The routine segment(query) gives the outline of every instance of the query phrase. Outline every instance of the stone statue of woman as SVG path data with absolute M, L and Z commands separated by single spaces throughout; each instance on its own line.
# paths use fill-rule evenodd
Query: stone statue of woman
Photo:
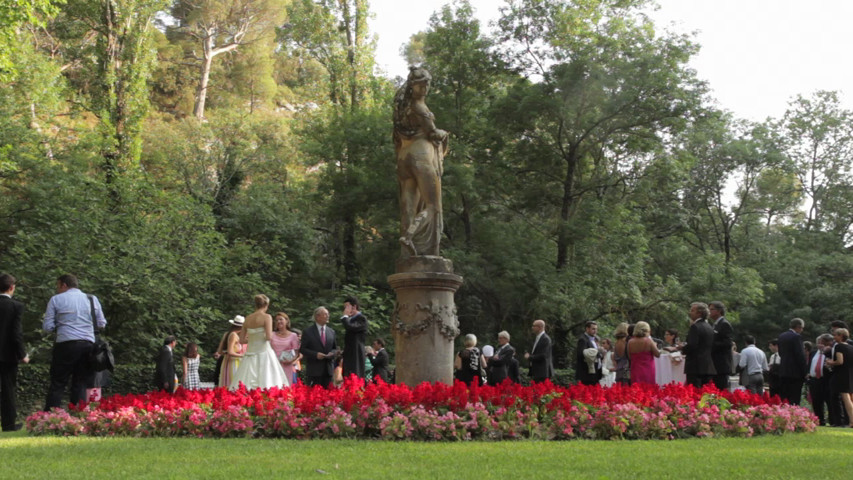
M 425 103 L 430 86 L 431 76 L 427 70 L 417 67 L 411 67 L 406 83 L 396 92 L 393 118 L 394 124 L 393 138 L 395 146 L 401 215 L 401 230 L 402 258 L 419 255 L 439 255 L 439 245 L 443 227 L 441 193 L 441 177 L 443 173 L 443 159 L 448 151 L 448 132 L 437 128 L 434 122 L 434 116 Z

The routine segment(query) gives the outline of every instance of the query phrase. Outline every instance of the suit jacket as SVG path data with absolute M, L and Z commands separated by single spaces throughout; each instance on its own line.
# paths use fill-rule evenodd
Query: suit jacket
M 25 346 L 23 341 L 21 320 L 24 309 L 24 304 L 7 296 L 0 296 L 0 362 L 7 363 L 17 363 L 26 356 Z
M 720 317 L 714 326 L 714 337 L 712 349 L 712 358 L 717 374 L 725 374 L 729 375 L 733 373 L 732 337 L 733 329 L 730 323 L 724 317 Z
M 779 335 L 778 340 L 778 350 L 780 358 L 779 375 L 782 378 L 792 378 L 804 380 L 808 372 L 808 366 L 804 349 L 802 336 L 793 330 L 789 330 Z
M 495 353 L 488 361 L 489 372 L 488 375 L 488 383 L 491 385 L 498 385 L 505 379 L 509 377 L 509 367 L 515 354 L 515 350 L 508 342 L 506 345 L 500 346 L 496 349 Z
M 714 340 L 714 329 L 704 318 L 696 321 L 690 326 L 685 345 L 681 351 L 685 356 L 685 366 L 684 370 L 686 375 L 698 375 L 702 376 L 711 375 L 716 375 L 717 372 L 714 365 L 712 357 L 712 348 Z
M 305 376 L 317 377 L 325 375 L 332 376 L 334 369 L 334 357 L 328 357 L 322 360 L 317 359 L 317 353 L 322 353 L 326 354 L 337 349 L 336 338 L 334 330 L 327 324 L 325 327 L 326 335 L 326 340 L 325 347 L 321 342 L 319 330 L 315 322 L 303 331 L 302 341 L 300 349 L 306 365 Z
M 173 351 L 169 346 L 165 345 L 161 348 L 158 358 L 155 371 L 155 389 L 164 389 L 171 394 L 175 389 L 175 382 L 176 378 L 175 371 Z
M 576 360 L 575 364 L 576 374 L 576 379 L 581 382 L 589 384 L 597 382 L 602 378 L 602 361 L 596 362 L 595 373 L 589 373 L 589 367 L 584 356 L 583 351 L 590 348 L 596 348 L 585 332 L 579 338 L 576 347 Z M 598 337 L 595 341 L 598 342 Z
M 541 381 L 552 377 L 554 373 L 552 354 L 552 346 L 550 337 L 545 333 L 543 333 L 537 344 L 534 339 L 535 346 L 532 350 L 529 357 L 530 364 L 529 369 L 529 374 L 532 379 L 537 381 Z
M 388 364 L 389 366 L 389 353 L 383 348 L 374 354 L 367 357 L 373 366 L 372 374 L 374 379 L 380 378 L 387 383 L 389 379 Z
M 367 331 L 367 318 L 360 312 L 355 315 L 349 317 L 345 316 L 340 319 L 346 331 L 344 341 L 343 364 L 343 373 L 344 377 L 354 374 L 360 378 L 364 378 L 365 374 L 365 364 L 366 358 L 365 351 L 365 338 Z

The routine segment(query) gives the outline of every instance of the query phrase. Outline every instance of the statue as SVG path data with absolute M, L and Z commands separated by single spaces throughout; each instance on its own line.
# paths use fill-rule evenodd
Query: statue
M 393 136 L 395 146 L 401 215 L 400 233 L 401 255 L 396 264 L 396 273 L 388 276 L 388 282 L 396 294 L 396 305 L 390 321 L 396 348 L 396 381 L 413 387 L 424 382 L 453 383 L 454 339 L 460 332 L 454 295 L 463 282 L 462 277 L 453 273 L 453 262 L 440 256 L 439 246 L 443 228 L 442 216 L 441 183 L 444 157 L 448 151 L 448 133 L 435 127 L 434 116 L 424 102 L 430 87 L 431 76 L 426 69 L 411 66 L 406 83 L 397 91 L 394 99 Z
M 441 196 L 441 177 L 443 173 L 443 159 L 448 151 L 448 132 L 437 128 L 434 122 L 434 116 L 425 103 L 425 99 L 429 91 L 431 77 L 428 71 L 419 67 L 411 67 L 406 83 L 396 92 L 393 118 L 394 126 L 393 137 L 395 146 L 401 215 L 401 258 L 422 255 L 438 256 L 443 224 Z

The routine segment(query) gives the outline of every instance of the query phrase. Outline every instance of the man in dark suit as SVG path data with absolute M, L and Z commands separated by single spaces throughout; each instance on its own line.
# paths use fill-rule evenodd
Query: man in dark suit
M 529 362 L 529 374 L 533 382 L 542 382 L 552 377 L 554 372 L 553 365 L 551 339 L 545 332 L 546 325 L 544 320 L 538 319 L 533 322 L 532 329 L 536 336 L 530 353 L 525 353 L 525 357 Z
M 328 388 L 332 383 L 334 368 L 334 364 L 337 354 L 337 348 L 334 330 L 327 325 L 329 320 L 329 311 L 324 307 L 318 307 L 314 312 L 314 324 L 303 330 L 302 341 L 300 351 L 305 361 L 306 367 L 305 373 L 308 386 L 319 385 Z
M 782 399 L 792 405 L 800 405 L 802 388 L 808 372 L 808 367 L 801 333 L 804 328 L 804 321 L 799 318 L 793 318 L 790 323 L 790 329 L 778 337 L 779 354 L 780 358 L 779 373 L 780 388 L 779 394 Z
M 576 360 L 575 364 L 577 381 L 585 385 L 597 385 L 602 376 L 602 365 L 603 351 L 599 346 L 599 340 L 597 336 L 597 323 L 593 321 L 587 321 L 585 324 L 585 331 L 579 338 L 576 347 Z M 590 372 L 590 365 L 583 351 L 588 349 L 596 349 L 598 352 L 593 362 L 593 372 Z
M 729 378 L 733 371 L 732 338 L 733 329 L 730 323 L 725 317 L 725 307 L 723 303 L 718 301 L 713 301 L 708 305 L 709 311 L 709 318 L 713 321 L 714 337 L 712 349 L 712 358 L 716 372 L 714 379 L 714 383 L 717 388 L 721 390 L 727 390 L 729 386 Z
M 28 363 L 29 359 L 24 346 L 21 323 L 24 306 L 21 302 L 11 299 L 15 291 L 16 278 L 9 274 L 4 273 L 0 275 L 0 419 L 3 431 L 11 431 L 20 430 L 22 424 L 16 424 L 17 413 L 16 406 L 16 394 L 18 366 L 19 362 Z
M 347 297 L 344 303 L 344 309 L 341 321 L 345 330 L 343 357 L 343 374 L 344 378 L 354 375 L 360 378 L 365 378 L 365 364 L 366 360 L 365 351 L 365 338 L 367 333 L 368 325 L 367 319 L 359 309 L 358 300 L 354 297 Z
M 821 426 L 826 425 L 826 414 L 830 406 L 830 385 L 831 371 L 826 363 L 825 351 L 831 348 L 833 341 L 832 335 L 828 334 L 822 334 L 816 340 L 816 345 L 809 360 L 808 387 L 814 414 L 818 419 Z
M 509 332 L 501 331 L 498 335 L 498 346 L 495 350 L 494 355 L 488 359 L 487 363 L 489 368 L 488 380 L 488 384 L 495 386 L 500 384 L 507 378 L 509 378 L 509 368 L 515 354 L 514 348 L 509 344 L 510 338 Z
M 685 372 L 687 384 L 700 388 L 712 380 L 716 373 L 712 357 L 712 347 L 714 340 L 714 329 L 707 321 L 709 314 L 709 307 L 705 303 L 695 302 L 691 306 L 689 314 L 691 322 L 686 341 L 680 348 L 685 357 Z
M 170 335 L 165 338 L 163 347 L 160 350 L 155 370 L 155 388 L 171 393 L 175 392 L 176 382 L 176 377 L 174 361 L 174 355 L 173 351 L 176 345 L 176 337 Z
M 378 338 L 373 341 L 373 352 L 367 356 L 373 368 L 372 371 L 372 376 L 374 383 L 380 377 L 386 384 L 389 380 L 388 370 L 389 362 L 389 356 L 387 350 L 385 350 L 385 344 L 383 339 Z

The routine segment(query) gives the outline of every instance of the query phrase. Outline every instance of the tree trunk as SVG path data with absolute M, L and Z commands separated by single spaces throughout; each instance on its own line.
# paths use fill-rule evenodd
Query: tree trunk
M 557 256 L 556 267 L 558 271 L 563 270 L 568 262 L 568 256 L 570 240 L 568 231 L 568 227 L 574 195 L 574 178 L 577 168 L 579 152 L 577 145 L 571 145 L 565 159 L 566 161 L 566 175 L 564 179 L 563 187 L 564 191 L 561 206 L 560 220 L 558 229 L 557 242 Z
M 354 284 L 358 282 L 359 270 L 355 256 L 355 231 L 356 229 L 354 216 L 348 215 L 345 221 L 342 241 L 343 245 L 343 262 L 346 284 Z
M 203 57 L 200 68 L 200 78 L 197 91 L 195 104 L 193 114 L 199 120 L 203 120 L 206 100 L 206 93 L 208 86 L 213 56 L 213 37 L 209 36 L 204 39 L 204 48 Z
M 473 233 L 470 215 L 470 207 L 468 199 L 466 195 L 462 195 L 461 197 L 463 209 L 461 217 L 464 226 L 465 240 L 466 247 L 471 250 L 472 244 L 472 237 Z

